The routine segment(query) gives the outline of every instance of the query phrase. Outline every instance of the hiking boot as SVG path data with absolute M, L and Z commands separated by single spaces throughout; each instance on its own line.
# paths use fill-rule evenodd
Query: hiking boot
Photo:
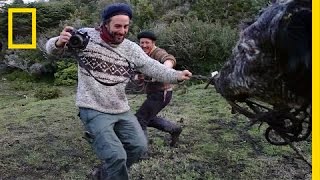
M 180 127 L 176 128 L 171 134 L 170 132 L 171 136 L 171 140 L 170 145 L 171 147 L 175 146 L 175 145 L 179 139 L 179 137 L 182 131 L 182 129 L 183 128 Z

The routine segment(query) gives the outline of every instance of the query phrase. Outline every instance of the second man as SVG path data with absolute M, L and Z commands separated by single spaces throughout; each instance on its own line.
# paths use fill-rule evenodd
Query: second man
M 170 146 L 174 146 L 176 143 L 182 130 L 182 128 L 174 123 L 167 120 L 161 117 L 157 116 L 160 111 L 168 105 L 171 100 L 172 96 L 172 85 L 170 84 L 159 82 L 155 80 L 148 77 L 144 77 L 145 85 L 145 89 L 147 94 L 147 98 L 137 112 L 136 115 L 142 128 L 147 136 L 147 127 L 153 127 L 162 131 L 167 132 L 171 134 L 171 139 Z M 154 33 L 150 31 L 144 31 L 139 33 L 137 37 L 139 41 L 140 46 L 147 55 L 163 64 L 168 67 L 173 68 L 176 64 L 176 60 L 174 56 L 168 53 L 163 49 L 156 46 L 156 41 L 157 39 Z

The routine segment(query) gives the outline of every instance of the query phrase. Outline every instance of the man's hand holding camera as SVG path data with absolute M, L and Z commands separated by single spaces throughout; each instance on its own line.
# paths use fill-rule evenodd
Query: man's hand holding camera
M 60 34 L 59 38 L 56 43 L 56 46 L 59 47 L 63 47 L 67 44 L 68 48 L 74 50 L 85 49 L 89 41 L 90 37 L 89 37 L 87 32 L 83 32 L 79 30 L 75 30 L 74 28 L 70 26 L 66 26 Z
M 71 32 L 73 32 L 74 28 L 70 26 L 66 26 L 60 34 L 60 35 L 58 39 L 55 44 L 57 48 L 58 47 L 61 48 L 65 46 L 69 41 L 69 39 L 70 39 L 72 35 Z

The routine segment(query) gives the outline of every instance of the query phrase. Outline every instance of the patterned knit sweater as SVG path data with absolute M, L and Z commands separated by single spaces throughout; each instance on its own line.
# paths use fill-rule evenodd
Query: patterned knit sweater
M 170 83 L 177 83 L 178 71 L 166 67 L 159 62 L 152 59 L 135 43 L 127 39 L 125 39 L 122 43 L 115 47 L 112 47 L 103 41 L 100 37 L 100 32 L 92 28 L 84 28 L 80 31 L 87 32 L 90 38 L 87 48 L 77 54 L 82 63 L 78 63 L 78 83 L 76 101 L 76 105 L 79 107 L 90 108 L 102 112 L 113 114 L 123 113 L 130 110 L 129 104 L 125 92 L 125 88 L 130 78 L 132 68 L 159 81 Z M 47 54 L 62 55 L 68 48 L 57 48 L 54 43 L 59 39 L 57 37 L 49 39 L 46 45 Z M 90 73 L 100 81 L 108 83 L 119 83 L 113 86 L 106 86 L 100 83 L 93 78 Z

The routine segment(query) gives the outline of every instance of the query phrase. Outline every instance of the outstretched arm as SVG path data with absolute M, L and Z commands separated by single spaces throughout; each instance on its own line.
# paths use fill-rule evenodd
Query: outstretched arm
M 162 64 L 158 61 L 156 61 L 148 56 L 138 45 L 134 45 L 130 48 L 135 48 L 134 54 L 132 56 L 134 60 L 138 70 L 144 74 L 157 80 L 158 81 L 168 83 L 176 83 L 179 81 L 189 80 L 192 75 L 191 71 L 186 70 L 182 71 L 177 71 L 167 66 L 171 66 L 174 64 L 173 63 L 169 61 L 165 61 L 166 64 Z

